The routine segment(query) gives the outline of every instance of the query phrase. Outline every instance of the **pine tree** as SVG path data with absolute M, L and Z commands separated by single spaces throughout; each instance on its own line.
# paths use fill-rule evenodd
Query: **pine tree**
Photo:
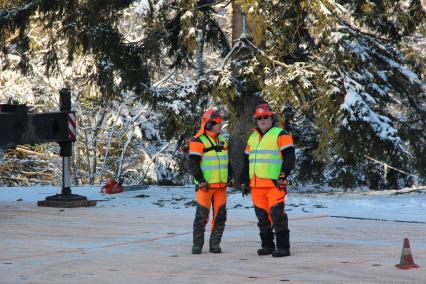
M 414 173 L 424 179 L 425 147 L 425 108 L 426 84 L 421 79 L 424 74 L 415 74 L 416 65 L 411 65 L 399 48 L 408 36 L 416 34 L 425 35 L 426 15 L 419 1 L 297 1 L 262 1 L 242 0 L 237 2 L 248 17 L 253 45 L 256 49 L 251 55 L 251 62 L 245 60 L 240 71 L 249 70 L 259 77 L 264 76 L 264 84 L 261 88 L 261 97 L 272 103 L 281 117 L 285 118 L 285 110 L 290 110 L 297 119 L 293 124 L 285 123 L 291 127 L 300 150 L 298 158 L 302 165 L 296 179 L 301 182 L 326 182 L 334 186 L 354 187 L 367 185 L 373 188 L 406 186 L 413 183 L 412 177 L 392 170 L 387 171 L 386 179 L 382 178 L 381 166 L 372 162 L 368 157 L 372 157 L 407 172 Z M 226 102 L 231 97 L 234 101 L 228 105 L 236 110 L 235 102 L 252 99 L 239 93 L 234 81 L 241 82 L 230 64 L 225 70 L 219 70 L 219 78 L 226 78 L 217 84 L 218 92 Z
M 134 1 L 104 1 L 100 0 L 82 1 L 73 0 L 67 1 L 24 0 L 9 2 L 1 6 L 2 10 L 0 14 L 0 44 L 4 53 L 15 52 L 21 56 L 21 70 L 26 73 L 31 72 L 28 57 L 35 47 L 28 36 L 28 27 L 33 23 L 44 27 L 45 32 L 49 33 L 49 51 L 45 54 L 46 73 L 49 75 L 59 70 L 54 69 L 57 65 L 59 44 L 66 44 L 68 51 L 68 59 L 70 63 L 77 54 L 91 54 L 95 57 L 96 81 L 104 96 L 117 96 L 120 90 L 132 89 L 141 94 L 146 93 L 142 85 L 150 83 L 148 58 L 158 50 L 148 48 L 141 42 L 127 43 L 118 29 L 118 22 L 121 11 L 129 6 Z M 119 86 L 113 81 L 117 75 L 123 78 Z M 55 27 L 56 33 L 51 32 Z
M 123 20 L 138 1 L 89 1 L 18 1 L 1 3 L 0 22 L 0 39 L 3 52 L 1 59 L 3 70 L 16 68 L 14 62 L 7 62 L 10 58 L 7 54 L 20 58 L 19 68 L 35 83 L 41 77 L 46 82 L 63 71 L 63 60 L 65 56 L 70 66 L 78 61 L 83 68 L 76 78 L 66 78 L 78 93 L 76 100 L 81 104 L 79 116 L 86 121 L 80 123 L 81 131 L 84 135 L 84 143 L 76 146 L 77 152 L 83 154 L 75 159 L 77 175 L 81 182 L 92 183 L 107 171 L 118 166 L 115 172 L 121 172 L 122 163 L 111 162 L 105 160 L 100 164 L 100 156 L 108 151 L 109 144 L 104 144 L 99 135 L 108 133 L 106 123 L 111 115 L 104 115 L 109 111 L 118 112 L 117 116 L 124 115 L 123 119 L 131 120 L 112 106 L 125 103 L 130 92 L 140 103 L 149 103 L 155 111 L 164 114 L 160 116 L 152 115 L 160 121 L 156 125 L 161 131 L 163 139 L 178 139 L 178 144 L 182 143 L 184 138 L 190 136 L 199 122 L 198 114 L 202 113 L 207 102 L 208 85 L 202 75 L 202 68 L 197 81 L 193 77 L 194 57 L 198 47 L 194 44 L 192 30 L 202 30 L 201 43 L 218 50 L 220 54 L 226 54 L 229 48 L 226 38 L 213 14 L 213 1 L 141 1 L 137 7 L 142 17 L 130 19 L 142 27 L 140 36 L 127 37 L 129 27 Z M 132 155 L 137 139 L 131 139 L 129 148 L 117 139 L 136 134 L 122 132 L 117 128 L 112 143 L 118 149 L 123 146 L 124 156 Z M 43 54 L 44 74 L 39 71 L 31 60 L 37 54 Z M 38 42 L 36 37 L 28 35 L 35 30 L 41 34 L 49 35 L 47 41 Z M 171 74 L 177 82 L 170 85 L 167 79 Z M 120 153 L 111 151 L 110 155 L 119 159 Z M 80 58 L 84 58 L 90 61 L 81 65 Z M 64 52 L 63 47 L 64 43 L 68 49 Z M 170 72 L 167 68 L 178 70 Z M 40 88 L 40 95 L 45 91 Z
M 211 95 L 217 102 L 226 106 L 231 115 L 230 123 L 236 151 L 233 155 L 233 161 L 239 159 L 244 143 L 244 134 L 251 128 L 250 114 L 256 103 L 264 99 L 272 104 L 281 121 L 293 134 L 297 144 L 299 165 L 293 182 L 321 182 L 344 187 L 368 186 L 375 188 L 407 186 L 413 182 L 412 177 L 392 170 L 383 179 L 383 168 L 368 158 L 373 158 L 425 179 L 426 160 L 425 103 L 426 91 L 425 76 L 426 56 L 422 50 L 416 50 L 417 43 L 426 37 L 426 14 L 420 0 L 395 1 L 349 0 L 330 1 L 326 0 L 276 1 L 234 0 L 233 7 L 240 6 L 247 19 L 249 36 L 240 38 L 239 45 L 230 52 L 226 37 L 215 17 L 216 4 L 227 5 L 229 1 L 161 0 L 143 1 L 142 35 L 131 40 L 124 36 L 122 22 L 123 12 L 138 1 L 107 1 L 97 0 L 77 1 L 16 0 L 0 2 L 0 45 L 2 49 L 2 71 L 13 65 L 5 54 L 17 55 L 20 59 L 19 69 L 28 74 L 36 72 L 30 58 L 41 49 L 47 49 L 44 55 L 46 77 L 58 72 L 64 55 L 60 52 L 62 44 L 67 46 L 66 56 L 70 65 L 78 56 L 87 55 L 93 57 L 88 79 L 99 87 L 100 95 L 85 98 L 93 105 L 107 105 L 127 91 L 136 94 L 141 101 L 149 103 L 164 114 L 161 127 L 167 138 L 183 138 L 193 132 L 206 105 Z M 41 46 L 28 37 L 28 29 L 35 25 L 42 27 L 49 38 L 47 46 Z M 203 57 L 207 46 L 225 58 L 223 64 L 208 61 Z

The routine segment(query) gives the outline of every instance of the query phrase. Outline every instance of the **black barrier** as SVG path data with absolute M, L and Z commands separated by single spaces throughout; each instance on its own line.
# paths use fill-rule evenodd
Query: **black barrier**
M 68 112 L 64 111 L 60 112 L 38 113 L 29 113 L 27 105 L 0 105 L 0 149 L 5 149 L 14 148 L 18 145 L 27 144 L 39 144 L 53 142 L 75 142 L 75 137 L 71 138 L 68 135 Z
M 63 159 L 62 178 L 62 189 L 61 193 L 53 196 L 46 197 L 46 200 L 38 202 L 38 206 L 59 207 L 73 207 L 92 206 L 96 205 L 96 201 L 89 201 L 85 196 L 75 195 L 71 193 L 71 160 L 73 144 L 76 140 L 76 127 L 75 114 L 71 109 L 71 93 L 69 89 L 64 88 L 60 90 L 60 112 L 38 113 L 29 113 L 29 108 L 25 105 L 0 104 L 0 149 L 9 149 L 21 144 L 39 144 L 51 142 L 57 142 L 60 147 L 60 155 Z

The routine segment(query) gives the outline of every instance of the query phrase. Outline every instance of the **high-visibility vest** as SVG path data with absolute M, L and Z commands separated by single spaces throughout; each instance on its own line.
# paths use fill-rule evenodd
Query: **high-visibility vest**
M 200 166 L 204 176 L 205 180 L 209 183 L 227 183 L 228 177 L 228 161 L 229 163 L 228 155 L 228 151 L 223 149 L 219 151 L 215 149 L 211 149 L 210 151 L 204 152 L 202 158 Z M 213 143 L 213 140 L 209 138 L 204 134 L 199 137 L 204 146 L 204 150 L 208 149 L 217 145 Z M 217 140 L 223 142 L 223 148 L 227 148 L 227 144 L 225 139 L 220 135 L 218 135 Z M 196 185 L 198 183 L 195 179 Z
M 256 132 L 252 133 L 248 140 L 248 144 L 250 148 L 249 159 L 249 174 L 251 179 L 255 176 L 260 178 L 271 179 L 278 179 L 280 173 L 283 160 L 279 149 L 278 142 L 278 137 L 283 129 L 277 127 L 273 127 L 260 139 L 260 135 Z

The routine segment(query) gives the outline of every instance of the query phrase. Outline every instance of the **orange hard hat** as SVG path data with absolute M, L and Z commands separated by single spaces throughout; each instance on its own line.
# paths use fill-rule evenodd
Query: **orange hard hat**
M 203 135 L 205 130 L 211 130 L 212 127 L 216 124 L 222 123 L 223 122 L 223 118 L 219 111 L 215 110 L 216 109 L 213 109 L 206 111 L 203 115 L 201 120 L 201 124 L 200 129 L 194 137 L 198 137 L 202 135 L 202 133 Z
M 221 114 L 216 110 L 212 109 L 205 112 L 202 117 L 202 122 L 206 123 L 210 121 L 212 122 L 219 123 L 223 122 L 223 118 Z
M 259 105 L 258 105 L 255 110 L 253 117 L 254 118 L 266 116 L 273 116 L 274 114 L 273 110 L 272 109 L 268 104 L 264 103 Z

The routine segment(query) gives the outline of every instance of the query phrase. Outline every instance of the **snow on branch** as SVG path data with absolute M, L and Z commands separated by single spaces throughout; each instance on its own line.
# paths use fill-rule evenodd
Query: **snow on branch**
M 348 76 L 344 76 L 344 85 L 346 90 L 346 94 L 343 102 L 340 107 L 343 110 L 349 115 L 342 120 L 341 125 L 347 128 L 349 127 L 349 121 L 355 121 L 360 120 L 369 124 L 375 133 L 379 136 L 381 140 L 389 140 L 397 147 L 405 151 L 401 139 L 398 135 L 398 131 L 391 125 L 391 121 L 388 117 L 378 114 L 374 111 L 372 109 L 369 104 L 374 103 L 369 94 L 365 92 L 363 86 Z

